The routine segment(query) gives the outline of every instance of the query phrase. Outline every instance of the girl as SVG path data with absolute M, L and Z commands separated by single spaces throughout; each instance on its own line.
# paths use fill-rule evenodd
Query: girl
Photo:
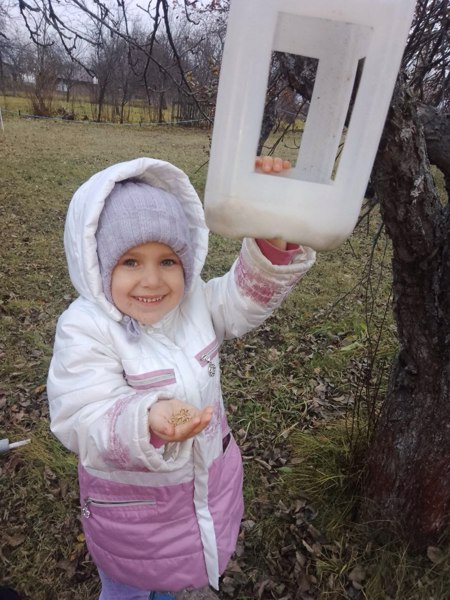
M 199 277 L 206 257 L 208 237 L 201 202 L 184 172 L 165 162 L 146 157 L 112 166 L 94 175 L 76 192 L 69 207 L 65 231 L 65 246 L 71 280 L 80 295 L 59 318 L 48 383 L 52 431 L 68 449 L 78 454 L 82 522 L 89 551 L 98 569 L 102 583 L 101 600 L 134 600 L 176 598 L 155 590 L 177 591 L 209 585 L 218 589 L 218 580 L 234 550 L 243 511 L 241 457 L 228 425 L 221 392 L 218 350 L 223 340 L 239 336 L 263 323 L 315 261 L 314 251 L 277 241 L 244 240 L 239 257 L 227 274 L 206 283 Z M 257 163 L 265 172 L 277 172 L 287 167 L 280 160 L 267 158 Z

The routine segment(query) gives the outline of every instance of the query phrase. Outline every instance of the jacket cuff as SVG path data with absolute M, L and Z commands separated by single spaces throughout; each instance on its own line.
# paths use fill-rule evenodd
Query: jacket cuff
M 255 239 L 256 242 L 263 255 L 274 265 L 286 265 L 291 264 L 297 255 L 303 252 L 303 248 L 296 244 L 288 243 L 286 250 L 282 250 L 274 246 L 265 239 Z
M 294 277 L 300 273 L 302 275 L 308 271 L 315 262 L 316 258 L 316 253 L 313 249 L 306 246 L 299 246 L 291 263 L 278 265 L 274 264 L 263 254 L 258 245 L 257 240 L 250 238 L 244 238 L 241 250 L 241 255 L 244 261 L 252 263 L 256 265 L 266 273 L 276 274 L 277 278 L 280 277 L 286 281 L 292 276 Z

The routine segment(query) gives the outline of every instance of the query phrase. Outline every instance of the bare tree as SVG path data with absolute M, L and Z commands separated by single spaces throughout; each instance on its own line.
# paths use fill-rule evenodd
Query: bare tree
M 404 68 L 409 76 L 408 86 L 422 103 L 433 106 L 448 112 L 450 108 L 450 72 L 449 67 L 450 53 L 449 30 L 450 8 L 448 2 L 437 0 L 418 0 L 415 18 L 403 61 Z
M 42 18 L 52 29 L 67 53 L 84 67 L 91 76 L 96 76 L 92 69 L 92 62 L 83 59 L 78 49 L 86 44 L 99 49 L 98 30 L 124 41 L 128 48 L 128 57 L 134 56 L 138 52 L 145 56 L 144 69 L 141 75 L 144 82 L 150 66 L 156 67 L 164 76 L 164 80 L 176 87 L 180 93 L 191 98 L 196 102 L 196 94 L 183 66 L 183 62 L 173 36 L 172 29 L 175 14 L 183 10 L 183 19 L 194 23 L 193 17 L 196 13 L 197 0 L 181 0 L 173 2 L 169 0 L 150 0 L 144 8 L 139 5 L 141 28 L 146 30 L 145 41 L 133 35 L 133 21 L 130 17 L 130 9 L 123 0 L 118 1 L 113 10 L 110 2 L 100 0 L 90 3 L 86 0 L 21 0 L 19 7 L 26 27 L 32 40 L 37 44 L 43 44 L 39 34 L 39 23 Z M 172 56 L 169 67 L 165 62 L 160 60 L 155 49 L 162 36 L 167 40 Z M 86 28 L 87 20 L 97 26 Z M 202 107 L 198 103 L 198 110 L 202 113 Z
M 2 0 L 0 2 L 0 89 L 5 90 L 5 82 L 6 76 L 5 69 L 5 65 L 10 65 L 13 43 L 7 33 L 9 21 L 9 15 L 6 2 Z
M 102 119 L 104 106 L 106 102 L 108 89 L 110 86 L 116 66 L 117 55 L 116 50 L 116 39 L 110 35 L 105 29 L 101 21 L 94 21 L 89 35 L 96 40 L 89 57 L 88 62 L 89 72 L 93 74 L 93 79 L 94 85 L 92 89 L 92 100 L 96 110 L 95 119 L 99 123 Z
M 360 513 L 361 518 L 386 526 L 418 549 L 447 540 L 450 533 L 450 371 L 450 320 L 448 306 L 450 294 L 450 211 L 447 198 L 443 201 L 437 194 L 430 163 L 439 168 L 445 176 L 448 197 L 450 174 L 450 89 L 450 8 L 447 0 L 418 0 L 415 17 L 403 59 L 401 71 L 372 178 L 373 193 L 380 204 L 383 221 L 393 246 L 393 289 L 394 315 L 397 323 L 400 351 L 394 362 L 386 396 L 378 410 L 379 416 L 368 451 L 363 504 Z M 306 99 L 310 98 L 314 80 L 313 65 L 300 57 L 280 55 L 269 81 L 274 83 L 274 94 L 269 88 L 265 119 L 273 118 L 281 90 L 285 84 Z M 263 126 L 261 143 L 267 133 Z
M 417 549 L 448 540 L 450 533 L 450 321 L 450 212 L 448 203 L 439 198 L 430 169 L 432 159 L 449 179 L 448 145 L 450 137 L 449 115 L 442 112 L 448 107 L 449 47 L 450 20 L 447 0 L 419 0 L 416 18 L 404 60 L 404 74 L 399 78 L 373 175 L 374 188 L 382 210 L 383 220 L 393 245 L 393 295 L 400 349 L 393 366 L 390 382 L 369 452 L 364 505 L 361 512 L 364 518 L 386 524 L 398 532 Z M 425 131 L 422 125 L 419 100 L 434 104 L 436 110 L 426 111 L 429 121 Z M 444 144 L 431 144 L 436 134 L 447 140 L 447 150 Z
M 28 43 L 22 52 L 24 59 L 24 63 L 25 75 L 27 79 L 26 84 L 26 91 L 31 103 L 33 114 L 37 116 L 50 116 L 52 112 L 52 106 L 56 90 L 58 80 L 62 73 L 63 66 L 61 53 L 56 45 L 52 43 L 51 36 L 47 23 L 42 19 L 38 25 L 40 37 L 44 43 L 37 45 Z
M 174 40 L 179 50 L 180 60 L 195 97 L 183 95 L 178 92 L 176 98 L 177 109 L 176 118 L 185 125 L 208 126 L 212 124 L 218 85 L 218 78 L 223 48 L 222 37 L 222 24 L 220 19 L 213 19 L 209 14 L 204 12 L 202 16 L 202 24 L 193 24 L 184 20 L 177 23 L 174 29 Z

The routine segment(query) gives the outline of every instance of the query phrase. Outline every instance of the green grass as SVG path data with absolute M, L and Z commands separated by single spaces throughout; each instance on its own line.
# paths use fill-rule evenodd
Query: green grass
M 375 211 L 370 221 L 336 252 L 320 254 L 316 265 L 273 317 L 257 331 L 224 345 L 222 360 L 224 394 L 231 423 L 244 457 L 246 514 L 237 557 L 223 583 L 222 598 L 262 600 L 293 598 L 300 588 L 312 598 L 347 598 L 351 571 L 358 565 L 366 570 L 359 599 L 445 600 L 449 581 L 445 560 L 439 563 L 427 558 L 410 558 L 400 546 L 377 547 L 348 520 L 358 493 L 346 480 L 350 441 L 342 434 L 359 398 L 362 418 L 366 414 L 367 365 L 376 347 L 378 355 L 369 383 L 384 388 L 387 374 L 377 373 L 396 351 L 395 329 L 390 312 L 390 249 L 382 237 L 374 250 L 371 243 L 380 219 Z M 15 440 L 31 437 L 32 444 L 0 457 L 1 536 L 0 557 L 3 582 L 17 587 L 35 600 L 94 600 L 99 589 L 95 571 L 85 551 L 79 522 L 74 458 L 62 448 L 49 432 L 45 384 L 57 317 L 75 295 L 68 278 L 62 244 L 64 220 L 69 199 L 78 186 L 93 173 L 113 163 L 143 155 L 169 160 L 187 172 L 201 196 L 204 189 L 209 140 L 207 132 L 161 127 L 131 127 L 11 118 L 8 112 L 0 138 L 0 217 L 2 221 L 0 280 L 0 378 L 0 436 Z M 233 262 L 240 243 L 212 235 L 204 277 L 221 275 Z M 284 156 L 289 150 L 280 146 L 279 153 Z M 384 334 L 376 338 L 381 324 Z

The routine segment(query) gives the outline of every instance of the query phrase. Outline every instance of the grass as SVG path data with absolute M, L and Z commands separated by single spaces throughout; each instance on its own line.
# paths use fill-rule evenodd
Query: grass
M 326 427 L 312 434 L 308 432 L 295 432 L 291 439 L 294 450 L 293 466 L 290 475 L 287 479 L 288 487 L 297 490 L 320 507 L 319 527 L 325 531 L 334 534 L 350 519 L 352 510 L 356 508 L 358 499 L 354 492 L 358 490 L 358 479 L 361 473 L 355 472 L 353 480 L 350 476 L 352 456 L 352 448 L 349 426 L 345 421 L 331 422 Z
M 348 428 L 343 426 L 359 398 L 364 412 L 368 361 L 375 346 L 379 356 L 377 365 L 388 364 L 396 349 L 395 331 L 390 314 L 389 246 L 382 240 L 373 250 L 372 237 L 380 217 L 374 212 L 369 223 L 336 252 L 320 254 L 316 265 L 270 321 L 244 338 L 226 343 L 223 349 L 223 386 L 231 424 L 244 456 L 246 513 L 237 555 L 223 581 L 222 598 L 262 600 L 300 597 L 329 599 L 333 598 L 445 600 L 449 587 L 446 549 L 436 550 L 430 557 L 412 558 L 399 546 L 378 547 L 349 519 L 357 491 L 345 480 L 349 454 Z M 57 316 L 76 295 L 68 279 L 62 245 L 63 226 L 68 201 L 81 182 L 100 169 L 115 162 L 145 155 L 169 160 L 187 172 L 202 196 L 206 174 L 208 139 L 207 132 L 160 127 L 134 128 L 12 118 L 6 115 L 4 132 L 0 132 L 0 217 L 3 223 L 0 274 L 0 378 L 0 437 L 9 437 L 11 441 L 31 437 L 32 444 L 0 457 L 0 558 L 2 583 L 14 585 L 32 600 L 94 600 L 99 589 L 95 571 L 85 551 L 79 520 L 74 457 L 65 451 L 49 433 L 45 384 Z M 240 243 L 212 235 L 204 278 L 220 275 L 231 265 Z M 385 386 L 385 378 L 374 373 L 369 384 Z M 383 323 L 383 335 L 377 341 L 377 331 Z
M 418 556 L 409 553 L 407 547 L 398 540 L 383 541 L 375 535 L 376 525 L 357 522 L 356 517 L 364 465 L 356 460 L 357 456 L 348 421 L 342 420 L 330 421 L 315 432 L 297 432 L 292 435 L 293 459 L 282 481 L 287 502 L 294 502 L 299 496 L 313 502 L 317 513 L 315 524 L 320 532 L 318 541 L 313 548 L 320 599 L 357 598 L 369 600 L 446 600 L 450 586 L 450 548 L 429 547 L 426 556 Z
M 46 104 L 50 109 L 50 114 L 55 117 L 60 117 L 64 114 L 73 114 L 75 120 L 79 121 L 88 120 L 95 121 L 97 118 L 97 112 L 98 108 L 96 103 L 89 100 L 89 98 L 77 97 L 71 97 L 68 102 L 65 94 L 61 93 L 55 92 L 52 98 L 46 98 Z M 156 121 L 158 117 L 155 109 L 142 100 L 134 100 L 132 104 L 127 104 L 124 109 L 124 123 L 129 124 L 152 123 Z M 31 96 L 24 92 L 20 95 L 12 95 L 4 94 L 1 96 L 0 107 L 7 112 L 34 115 Z M 120 116 L 116 114 L 114 107 L 109 104 L 104 104 L 102 111 L 101 122 L 119 123 Z M 172 119 L 172 111 L 170 107 L 162 111 L 162 117 L 165 123 L 170 123 Z

